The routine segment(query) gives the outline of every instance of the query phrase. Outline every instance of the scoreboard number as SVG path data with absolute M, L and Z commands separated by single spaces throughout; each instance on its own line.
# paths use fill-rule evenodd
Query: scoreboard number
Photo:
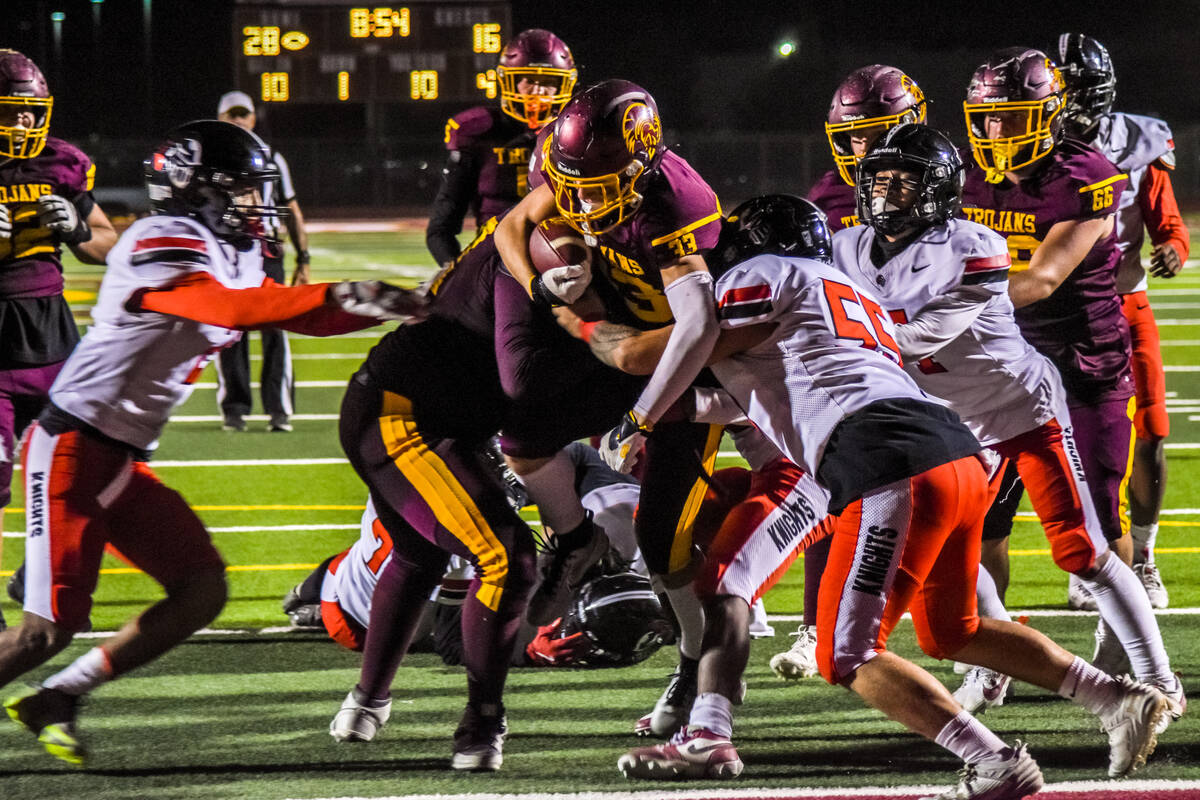
M 473 25 L 473 47 L 475 53 L 499 53 L 502 45 L 501 26 L 497 23 L 483 23 Z
M 436 100 L 438 96 L 438 72 L 434 70 L 414 70 L 410 73 L 411 89 L 411 98 L 415 100 Z
M 340 101 L 345 101 L 349 99 L 349 82 L 350 74 L 346 71 L 341 71 L 337 73 L 337 96 Z
M 290 98 L 289 87 L 289 76 L 287 72 L 264 72 L 261 76 L 261 99 L 265 102 L 285 102 Z
M 480 72 L 476 74 L 476 88 L 482 90 L 488 99 L 494 99 L 497 95 L 497 90 L 498 78 L 494 69 L 490 69 L 485 72 Z

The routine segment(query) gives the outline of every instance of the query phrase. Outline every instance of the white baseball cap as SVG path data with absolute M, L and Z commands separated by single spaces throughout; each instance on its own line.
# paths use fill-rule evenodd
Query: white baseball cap
M 254 104 L 252 99 L 247 93 L 235 90 L 225 93 L 220 97 L 218 105 L 217 114 L 220 115 L 237 108 L 244 108 L 254 114 Z

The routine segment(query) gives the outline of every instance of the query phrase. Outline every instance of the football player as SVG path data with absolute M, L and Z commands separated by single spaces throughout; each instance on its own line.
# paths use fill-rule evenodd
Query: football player
M 1155 687 L 1106 675 L 1024 625 L 978 617 L 974 598 L 980 529 L 989 496 L 978 441 L 951 411 L 926 396 L 901 367 L 895 327 L 876 298 L 827 263 L 789 256 L 805 231 L 791 228 L 804 214 L 734 212 L 710 258 L 723 334 L 736 343 L 734 354 L 714 362 L 712 372 L 754 424 L 793 462 L 803 467 L 829 494 L 830 511 L 839 515 L 819 603 L 818 658 L 822 674 L 830 683 L 845 685 L 886 715 L 945 747 L 971 765 L 948 796 L 1018 798 L 1040 789 L 1042 774 L 1022 744 L 1008 746 L 962 708 L 932 675 L 885 649 L 888 635 L 905 610 L 911 610 L 919 646 L 929 655 L 985 665 L 1069 697 L 1100 716 L 1111 741 L 1109 776 L 1122 776 L 1139 767 L 1156 742 L 1156 726 L 1168 709 L 1168 699 Z M 684 760 L 710 776 L 734 771 L 735 754 L 727 733 L 690 725 L 659 751 L 640 750 L 627 755 L 641 774 L 670 775 L 672 765 Z
M 1132 571 L 1110 552 L 1081 472 L 1072 458 L 1076 448 L 1064 391 L 1055 366 L 1021 337 L 1007 289 L 1010 257 L 1005 239 L 987 227 L 955 217 L 960 209 L 964 164 L 947 137 L 922 125 L 904 125 L 888 131 L 860 161 L 857 188 L 859 215 L 867 227 L 842 231 L 833 237 L 834 264 L 858 283 L 872 286 L 897 325 L 897 340 L 908 372 L 925 392 L 946 400 L 983 445 L 1015 463 L 1050 543 L 1055 563 L 1082 581 L 1099 603 L 1101 615 L 1126 637 L 1130 647 L 1150 652 L 1157 670 L 1136 676 L 1161 688 L 1173 699 L 1173 711 L 1183 712 L 1182 686 L 1171 670 L 1157 626 L 1141 627 L 1147 620 Z M 971 712 L 1003 702 L 1008 679 L 976 667 L 955 697 Z M 1008 619 L 1002 607 L 993 613 Z
M 442 182 L 432 207 L 426 231 L 426 245 L 440 267 L 448 266 L 462 251 L 457 239 L 468 211 L 475 217 L 477 227 L 516 204 L 527 192 L 531 151 L 538 132 L 558 114 L 571 96 L 578 78 L 575 62 L 568 45 L 548 30 L 532 29 L 520 33 L 504 46 L 495 73 L 501 96 L 500 104 L 473 107 L 451 118 L 446 125 L 444 141 L 448 154 L 442 173 Z
M 63 244 L 84 264 L 103 264 L 118 235 L 91 195 L 96 168 L 87 155 L 69 143 L 48 134 L 54 99 L 36 63 L 15 50 L 0 49 L 0 529 L 5 508 L 9 503 L 16 443 L 25 427 L 36 418 L 47 402 L 48 390 L 79 337 L 72 313 L 64 298 L 61 253 Z M 0 614 L 0 631 L 6 624 Z
M 43 682 L 6 698 L 7 714 L 32 732 L 53 756 L 80 764 L 87 754 L 74 724 L 80 698 L 94 688 L 156 658 L 214 619 L 226 600 L 224 565 L 204 526 L 179 493 L 164 486 L 146 463 L 172 410 L 187 399 L 199 374 L 216 352 L 246 331 L 269 324 L 317 336 L 346 332 L 376 324 L 376 320 L 345 313 L 347 307 L 382 317 L 380 304 L 357 301 L 379 286 L 279 286 L 265 277 L 258 237 L 260 216 L 276 211 L 260 204 L 261 193 L 276 176 L 262 141 L 233 124 L 205 119 L 174 129 L 145 164 L 153 215 L 133 223 L 109 254 L 90 330 L 67 361 L 50 390 L 50 403 L 27 435 L 23 454 L 27 515 L 24 615 L 22 626 L 0 633 L 0 687 L 52 658 L 86 627 L 102 556 L 106 545 L 163 585 L 166 596 L 107 639 Z M 407 296 L 402 290 L 389 291 L 390 298 Z
M 1132 542 L 1124 532 L 1123 488 L 1128 473 L 1134 399 L 1129 326 L 1115 287 L 1120 255 L 1115 218 L 1128 177 L 1099 153 L 1078 140 L 1062 137 L 1064 84 L 1057 66 L 1041 51 L 1018 47 L 997 50 L 974 72 L 963 104 L 974 161 L 966 170 L 963 215 L 1005 236 L 1012 262 L 1008 287 L 1022 335 L 1057 367 L 1066 391 L 1074 437 L 1101 525 L 1111 546 L 1126 564 L 1132 563 Z M 1128 597 L 1139 619 L 1118 636 L 1104 616 L 1098 622 L 1095 662 L 1108 672 L 1119 673 L 1133 630 L 1149 631 L 1156 625 L 1150 605 Z M 1144 644 L 1128 654 L 1138 676 L 1159 676 L 1165 667 L 1165 653 Z M 984 564 L 1006 562 L 1007 537 L 988 544 Z
M 826 215 L 831 233 L 861 223 L 856 215 L 855 182 L 856 164 L 873 142 L 889 128 L 908 122 L 925 123 L 927 114 L 926 101 L 922 90 L 907 74 L 895 67 L 876 64 L 856 69 L 846 77 L 835 91 L 827 116 L 825 130 L 836 167 L 824 173 L 810 189 L 807 197 Z
M 1061 34 L 1058 44 L 1059 60 L 1065 83 L 1064 126 L 1067 134 L 1086 141 L 1127 174 L 1128 186 L 1120 195 L 1116 219 L 1119 257 L 1117 292 L 1130 327 L 1135 397 L 1133 464 L 1127 489 L 1133 546 L 1133 564 L 1155 608 L 1165 608 L 1170 600 L 1154 560 L 1154 548 L 1166 479 L 1164 441 L 1169 432 L 1164 375 L 1157 326 L 1146 294 L 1147 276 L 1140 257 L 1144 234 L 1148 229 L 1151 243 L 1150 272 L 1155 277 L 1172 278 L 1181 270 L 1189 252 L 1189 234 L 1176 203 L 1170 175 L 1176 165 L 1171 129 L 1160 119 L 1112 111 L 1116 81 L 1110 57 L 1101 43 L 1083 34 Z
M 856 164 L 870 146 L 889 128 L 908 122 L 924 123 L 927 114 L 923 91 L 907 74 L 894 67 L 876 64 L 858 69 L 848 75 L 837 88 L 830 104 L 825 129 L 837 168 L 825 172 L 806 195 L 826 216 L 830 233 L 861 223 L 856 212 L 855 181 Z M 772 657 L 769 665 L 779 677 L 790 680 L 815 676 L 818 672 L 816 657 L 816 609 L 820 579 L 825 567 L 830 541 L 826 539 L 813 545 L 805 554 L 803 620 L 793 635 L 795 640 L 789 649 Z

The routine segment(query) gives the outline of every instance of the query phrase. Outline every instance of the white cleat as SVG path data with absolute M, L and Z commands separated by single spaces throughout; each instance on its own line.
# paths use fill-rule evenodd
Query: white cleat
M 987 668 L 977 666 L 968 671 L 961 686 L 953 694 L 954 698 L 967 711 L 972 714 L 982 713 L 991 708 L 1003 705 L 1011 682 L 1011 677 Z
M 1133 565 L 1133 570 L 1145 589 L 1151 604 L 1152 608 L 1159 609 L 1169 608 L 1169 596 L 1156 564 L 1149 561 Z
M 1113 708 L 1099 715 L 1104 730 L 1108 735 L 1110 747 L 1109 778 L 1125 777 L 1143 765 L 1156 746 L 1158 726 L 1164 716 L 1169 715 L 1170 701 L 1160 690 L 1147 684 L 1137 682 L 1125 674 L 1117 679 L 1123 691 L 1123 697 Z
M 370 742 L 390 717 L 391 705 L 390 698 L 384 705 L 373 707 L 361 705 L 355 698 L 353 689 L 347 696 L 331 723 L 329 729 L 331 737 L 340 742 Z
M 925 797 L 920 800 L 1019 800 L 1040 791 L 1044 782 L 1040 768 L 1028 753 L 1025 745 L 1018 741 L 1013 746 L 1002 751 L 997 760 L 965 765 L 959 774 L 958 783 L 941 794 Z
M 1173 683 L 1168 685 L 1152 684 L 1164 694 L 1168 702 L 1167 712 L 1156 727 L 1156 734 L 1162 734 L 1170 724 L 1176 721 L 1187 711 L 1187 699 L 1179 673 L 1175 673 Z
M 770 661 L 770 667 L 777 676 L 785 680 L 797 680 L 817 675 L 819 671 L 816 658 L 817 640 L 816 635 L 816 626 L 801 624 L 795 633 L 791 634 L 796 640 L 787 651 L 776 654 Z
M 1073 574 L 1068 574 L 1068 607 L 1074 610 L 1091 611 L 1097 611 L 1098 607 L 1095 599 L 1079 577 Z

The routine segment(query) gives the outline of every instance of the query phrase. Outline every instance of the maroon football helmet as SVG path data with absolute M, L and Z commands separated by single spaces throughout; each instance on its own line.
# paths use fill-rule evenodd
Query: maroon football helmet
M 1011 47 L 995 51 L 972 75 L 964 105 L 968 136 L 976 162 L 987 171 L 989 181 L 1000 182 L 1005 172 L 1021 169 L 1032 164 L 1052 151 L 1061 134 L 1064 85 L 1059 69 L 1042 51 L 1023 47 Z M 991 126 L 994 137 L 989 134 L 989 118 Z
M 608 80 L 589 87 L 569 102 L 555 121 L 551 134 L 543 144 L 542 161 L 560 213 L 573 227 L 585 234 L 598 235 L 620 225 L 638 210 L 643 198 L 640 192 L 661 160 L 664 151 L 662 126 L 654 99 L 642 88 L 626 80 Z
M 0 49 L 0 157 L 15 158 L 30 158 L 39 154 L 44 147 L 48 133 L 53 100 L 43 74 L 34 62 L 19 52 L 9 49 Z M 33 125 L 21 124 L 19 116 L 27 113 L 33 116 Z
M 503 48 L 497 72 L 501 93 L 501 108 L 506 114 L 527 124 L 534 130 L 540 129 L 560 112 L 570 98 L 577 80 L 577 70 L 570 49 L 559 37 L 549 31 L 541 29 L 530 29 L 520 33 Z
M 829 110 L 825 127 L 830 146 L 840 175 L 848 185 L 855 185 L 854 166 L 861 156 L 854 153 L 851 141 L 853 135 L 867 137 L 867 147 L 886 130 L 897 125 L 912 122 L 923 123 L 926 118 L 926 102 L 922 90 L 908 75 L 894 67 L 876 64 L 857 69 L 845 78 L 835 92 Z

